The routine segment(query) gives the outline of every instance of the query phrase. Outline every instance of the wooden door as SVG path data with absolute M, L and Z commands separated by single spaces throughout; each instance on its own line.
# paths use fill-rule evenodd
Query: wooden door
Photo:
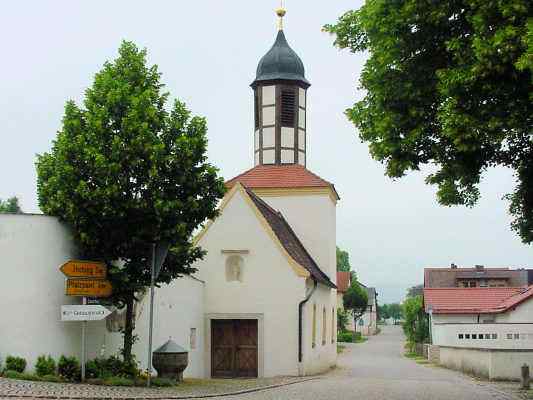
M 212 358 L 211 362 L 212 376 L 221 378 L 246 377 L 258 377 L 258 340 L 257 320 L 212 320 L 212 348 L 211 352 Z

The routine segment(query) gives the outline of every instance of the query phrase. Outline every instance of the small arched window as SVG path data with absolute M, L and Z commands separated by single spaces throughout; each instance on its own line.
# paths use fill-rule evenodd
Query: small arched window
M 326 334 L 327 328 L 326 330 L 327 324 L 326 308 L 324 305 L 323 309 L 322 324 L 322 345 L 325 345 L 326 343 Z
M 313 305 L 312 318 L 312 347 L 314 348 L 316 345 L 316 304 Z

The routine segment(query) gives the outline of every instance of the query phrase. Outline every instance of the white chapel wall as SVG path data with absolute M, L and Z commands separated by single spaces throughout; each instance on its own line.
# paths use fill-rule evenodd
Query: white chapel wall
M 204 260 L 198 263 L 198 277 L 205 281 L 205 304 L 206 326 L 210 318 L 238 319 L 252 315 L 262 319 L 260 326 L 259 339 L 260 343 L 258 364 L 259 374 L 268 377 L 280 375 L 298 375 L 298 303 L 305 297 L 305 279 L 297 276 L 282 252 L 265 229 L 241 193 L 238 190 L 198 244 L 208 252 Z M 243 266 L 241 279 L 228 281 L 226 277 L 226 260 L 230 255 L 222 252 L 241 251 Z M 206 333 L 206 374 L 210 374 L 209 367 L 210 344 Z
M 336 283 L 336 206 L 328 194 L 304 194 L 268 195 L 261 195 L 261 197 L 272 207 L 282 213 L 297 235 L 319 266 L 330 278 L 332 282 Z

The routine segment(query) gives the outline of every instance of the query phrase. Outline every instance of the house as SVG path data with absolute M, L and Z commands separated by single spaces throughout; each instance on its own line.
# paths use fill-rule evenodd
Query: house
M 368 301 L 366 312 L 357 320 L 357 330 L 353 318 L 349 318 L 347 329 L 351 331 L 358 331 L 367 336 L 373 335 L 377 333 L 377 322 L 378 318 L 377 311 L 377 293 L 374 287 L 367 287 L 363 284 L 359 284 L 367 291 Z M 337 308 L 344 310 L 343 296 L 351 284 L 351 272 L 337 271 Z
M 337 271 L 337 309 L 344 310 L 343 296 L 351 285 L 351 271 Z M 346 327 L 348 331 L 355 331 L 355 324 L 353 318 L 349 318 L 348 323 Z
M 477 265 L 473 268 L 463 268 L 457 267 L 454 263 L 448 268 L 425 268 L 424 273 L 424 288 L 452 287 L 518 287 L 528 285 L 529 275 L 529 271 L 525 269 L 495 268 L 488 268 L 482 265 Z
M 310 84 L 305 77 L 304 64 L 287 42 L 284 31 L 280 28 L 273 46 L 260 61 L 252 86 L 254 98 L 254 166 L 226 183 L 229 190 L 220 204 L 220 215 L 215 221 L 209 221 L 194 242 L 208 252 L 205 258 L 193 266 L 199 270 L 195 276 L 178 279 L 155 290 L 154 349 L 170 338 L 189 351 L 189 365 L 183 374 L 187 377 L 270 377 L 282 375 L 306 375 L 324 372 L 336 364 L 337 293 L 336 288 L 336 207 L 339 197 L 334 185 L 307 169 L 307 94 Z M 30 370 L 39 354 L 50 354 L 56 358 L 63 354 L 80 356 L 80 324 L 60 322 L 60 305 L 79 304 L 81 299 L 64 296 L 64 276 L 57 269 L 67 260 L 78 256 L 68 229 L 52 217 L 36 215 L 17 216 L 0 216 L 0 252 L 6 265 L 10 265 L 9 278 L 0 280 L 0 288 L 6 301 L 0 305 L 3 321 L 0 327 L 0 359 L 9 354 L 21 355 L 28 359 Z M 119 332 L 124 320 L 122 310 L 115 310 L 106 321 L 89 322 L 87 350 L 89 358 L 118 353 L 122 338 Z M 139 339 L 132 348 L 142 369 L 148 368 L 148 296 L 140 296 L 135 306 L 135 333 Z
M 367 293 L 368 299 L 367 310 L 363 315 L 358 321 L 358 331 L 362 332 L 363 335 L 369 336 L 377 334 L 378 308 L 377 297 L 378 295 L 375 289 L 376 288 L 363 286 Z
M 527 287 L 487 287 L 465 288 L 424 288 L 425 311 L 430 315 L 430 329 L 432 344 L 429 348 L 429 359 L 448 367 L 491 379 L 519 379 L 521 366 L 525 363 L 530 364 L 533 356 L 533 286 Z

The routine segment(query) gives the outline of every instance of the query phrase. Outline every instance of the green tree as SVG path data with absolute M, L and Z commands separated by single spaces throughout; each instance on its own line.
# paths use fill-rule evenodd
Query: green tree
M 396 322 L 402 319 L 402 314 L 403 316 L 402 310 L 402 306 L 398 303 L 392 303 L 388 305 L 390 318 L 391 318 Z
M 357 325 L 357 321 L 365 312 L 367 308 L 368 300 L 368 296 L 366 291 L 356 280 L 352 280 L 351 286 L 347 290 L 343 296 L 343 302 L 345 310 L 350 313 L 354 320 L 355 326 L 355 330 Z
M 345 332 L 348 324 L 348 320 L 349 316 L 345 309 L 339 308 L 337 311 L 337 330 L 340 332 Z
M 426 343 L 429 339 L 429 326 L 428 319 L 425 312 L 423 302 L 423 297 L 419 295 L 418 296 L 407 298 L 403 304 L 403 312 L 404 318 L 403 329 L 409 343 Z
M 399 1 L 367 0 L 360 9 L 347 12 L 334 25 L 327 25 L 323 28 L 336 36 L 335 45 L 353 52 L 369 52 L 369 57 L 359 80 L 367 95 L 347 111 L 347 116 L 358 129 L 361 140 L 369 143 L 370 153 L 377 160 L 386 164 L 386 174 L 393 178 L 403 177 L 409 170 L 419 170 L 425 163 L 437 168 L 425 181 L 438 187 L 437 197 L 440 204 L 473 206 L 480 196 L 478 186 L 482 175 L 489 167 L 504 166 L 513 169 L 518 183 L 515 192 L 508 196 L 513 221 L 511 225 L 525 243 L 533 243 L 533 140 L 531 135 L 533 123 L 533 3 L 529 0 L 479 0 L 439 1 L 403 0 Z
M 351 270 L 351 267 L 349 259 L 349 254 L 348 252 L 341 249 L 337 246 L 336 249 L 336 257 L 337 271 L 342 271 L 347 272 Z
M 18 198 L 14 196 L 4 201 L 0 199 L 0 213 L 13 214 L 21 214 L 22 212 L 21 208 L 20 207 Z
M 389 306 L 388 304 L 384 304 L 382 305 L 378 305 L 378 315 L 380 320 L 386 320 L 390 318 L 391 318 L 389 310 Z
M 85 93 L 84 107 L 79 107 L 72 101 L 67 101 L 62 126 L 53 145 L 52 151 L 38 156 L 37 164 L 39 204 L 44 213 L 57 216 L 72 227 L 83 257 L 105 261 L 110 267 L 110 278 L 113 284 L 112 302 L 119 307 L 126 307 L 123 354 L 126 361 L 132 361 L 133 327 L 133 308 L 137 293 L 143 292 L 150 282 L 151 243 L 166 240 L 170 245 L 170 250 L 156 284 L 168 283 L 182 275 L 194 272 L 191 264 L 204 256 L 203 250 L 194 246 L 191 238 L 194 230 L 204 221 L 217 216 L 216 205 L 225 192 L 224 182 L 217 174 L 217 169 L 206 161 L 206 119 L 192 116 L 184 103 L 176 100 L 170 110 L 166 109 L 169 94 L 165 92 L 157 66 L 147 66 L 145 50 L 139 50 L 132 42 L 122 42 L 117 60 L 106 63 Z
M 407 291 L 407 297 L 414 297 L 419 295 L 423 295 L 424 284 L 421 284 L 410 287 Z

